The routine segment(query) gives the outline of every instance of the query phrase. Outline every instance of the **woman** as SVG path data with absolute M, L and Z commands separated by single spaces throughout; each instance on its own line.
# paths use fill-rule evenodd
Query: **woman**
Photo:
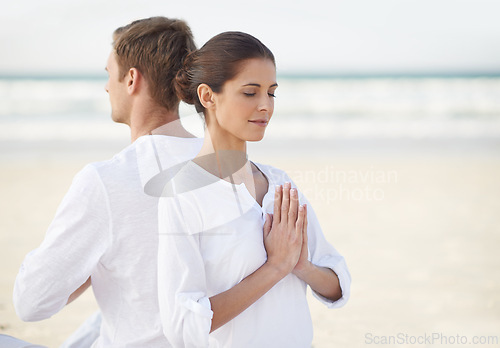
M 159 208 L 160 237 L 158 278 L 160 308 L 164 332 L 173 347 L 310 347 L 312 339 L 312 325 L 306 298 L 306 286 L 310 286 L 318 299 L 330 307 L 341 307 L 349 298 L 350 276 L 343 258 L 324 238 L 315 214 L 284 172 L 269 166 L 252 163 L 246 157 L 246 141 L 261 141 L 273 113 L 275 91 L 277 87 L 275 62 L 272 52 L 252 35 L 236 32 L 225 32 L 211 39 L 199 50 L 189 55 L 177 77 L 177 90 L 183 101 L 195 105 L 198 112 L 202 112 L 206 121 L 205 139 L 200 153 L 183 167 L 166 187 Z

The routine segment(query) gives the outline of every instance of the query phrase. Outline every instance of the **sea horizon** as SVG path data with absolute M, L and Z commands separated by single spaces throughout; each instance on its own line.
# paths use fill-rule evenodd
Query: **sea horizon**
M 432 70 L 426 71 L 348 71 L 342 72 L 336 71 L 326 72 L 290 71 L 280 71 L 279 68 L 277 72 L 278 78 L 291 79 L 291 80 L 298 79 L 399 79 L 403 78 L 414 79 L 437 78 L 449 79 L 456 78 L 500 78 L 500 70 L 471 70 L 449 71 Z M 93 71 L 89 72 L 12 72 L 0 71 L 0 80 L 94 80 L 107 79 L 106 72 L 101 73 Z

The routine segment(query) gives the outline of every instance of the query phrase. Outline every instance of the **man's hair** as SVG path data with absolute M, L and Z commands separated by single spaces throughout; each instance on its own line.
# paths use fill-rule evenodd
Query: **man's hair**
M 152 17 L 135 21 L 125 26 L 116 29 L 113 35 L 113 46 L 120 72 L 120 81 L 126 76 L 130 68 L 136 68 L 144 77 L 148 83 L 150 95 L 155 102 L 170 111 L 177 111 L 179 100 L 176 94 L 174 83 L 176 74 L 182 67 L 185 56 L 196 49 L 191 30 L 183 20 L 160 17 Z

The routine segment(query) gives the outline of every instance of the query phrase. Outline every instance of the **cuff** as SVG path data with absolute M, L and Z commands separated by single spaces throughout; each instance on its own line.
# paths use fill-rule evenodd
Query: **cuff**
M 209 335 L 211 327 L 211 322 L 213 315 L 209 298 L 207 297 L 200 297 L 204 295 L 200 293 L 181 293 L 177 295 L 177 303 L 185 312 L 183 323 L 182 337 L 185 347 L 209 347 Z

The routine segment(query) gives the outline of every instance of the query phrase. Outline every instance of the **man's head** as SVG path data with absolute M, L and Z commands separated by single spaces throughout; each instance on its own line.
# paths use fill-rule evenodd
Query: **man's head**
M 179 100 L 175 92 L 174 82 L 177 72 L 181 69 L 184 58 L 188 53 L 196 49 L 190 28 L 184 21 L 162 17 L 152 17 L 146 19 L 138 20 L 115 30 L 113 37 L 113 50 L 110 55 L 107 67 L 109 78 L 106 89 L 110 95 L 110 99 L 113 112 L 113 119 L 117 122 L 130 123 L 131 102 L 127 95 L 133 94 L 133 85 L 139 77 L 144 82 L 141 86 L 146 86 L 152 103 L 157 107 L 162 108 L 169 112 L 177 113 Z

